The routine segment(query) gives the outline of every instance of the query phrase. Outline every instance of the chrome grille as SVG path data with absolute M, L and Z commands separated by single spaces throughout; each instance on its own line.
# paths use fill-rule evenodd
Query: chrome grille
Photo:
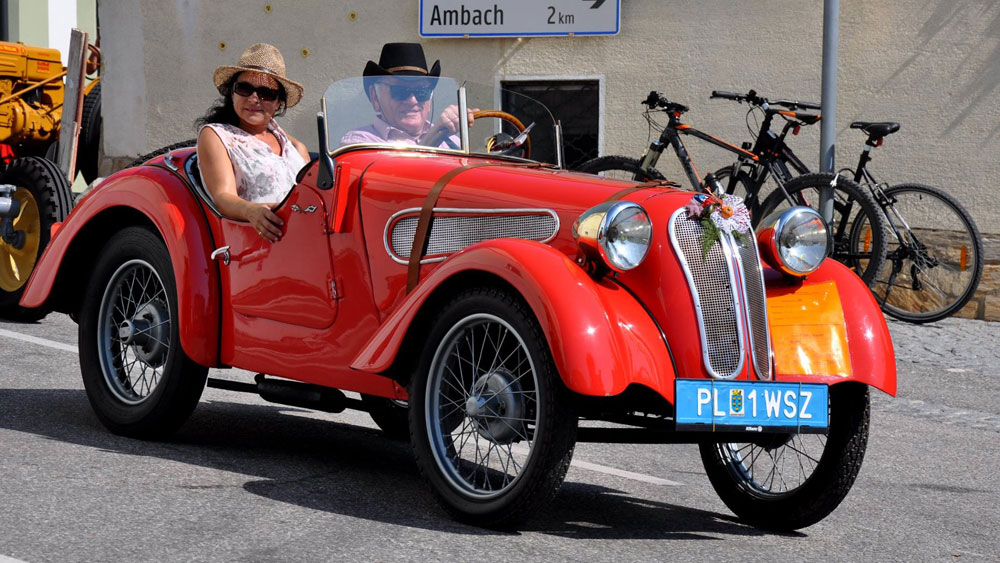
M 743 360 L 742 330 L 736 312 L 738 302 L 731 273 L 730 244 L 714 244 L 707 254 L 703 255 L 702 244 L 704 230 L 699 221 L 689 220 L 682 208 L 672 216 L 670 233 L 674 246 L 680 257 L 697 305 L 698 319 L 701 331 L 703 356 L 708 370 L 715 378 L 734 378 L 742 368 Z
M 435 208 L 428 240 L 426 256 L 431 257 L 454 253 L 476 243 L 499 238 L 516 238 L 546 242 L 554 237 L 559 227 L 558 217 L 550 210 L 481 210 Z M 409 258 L 419 219 L 419 209 L 410 209 L 396 215 L 404 215 L 394 223 L 390 218 L 386 236 L 387 248 L 395 261 L 403 263 Z M 422 261 L 433 261 L 433 257 Z
M 752 345 L 753 361 L 758 377 L 762 379 L 770 379 L 770 355 L 768 327 L 766 309 L 766 299 L 759 256 L 755 240 L 752 234 L 743 238 L 744 243 L 734 239 L 744 274 L 744 288 L 747 306 L 747 311 L 750 322 L 750 340 Z

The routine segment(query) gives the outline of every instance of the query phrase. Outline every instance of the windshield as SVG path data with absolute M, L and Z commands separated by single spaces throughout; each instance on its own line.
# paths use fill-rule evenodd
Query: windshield
M 561 150 L 553 116 L 543 104 L 522 94 L 492 86 L 459 81 L 446 77 L 387 76 L 383 77 L 354 77 L 335 82 L 326 89 L 323 99 L 325 106 L 330 148 L 335 151 L 344 146 L 369 144 L 430 147 L 447 150 L 496 155 L 505 155 L 544 161 L 557 164 Z M 464 87 L 467 108 L 474 111 L 476 118 L 463 141 L 458 111 L 461 87 Z

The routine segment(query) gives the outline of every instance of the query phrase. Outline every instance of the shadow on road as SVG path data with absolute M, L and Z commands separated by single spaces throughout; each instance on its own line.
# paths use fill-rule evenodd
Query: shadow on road
M 502 535 L 506 533 L 462 525 L 449 519 L 420 478 L 408 444 L 390 441 L 372 428 L 297 416 L 306 412 L 288 407 L 254 405 L 216 400 L 203 400 L 186 425 L 168 442 L 149 442 L 120 437 L 109 433 L 94 416 L 83 390 L 46 390 L 0 389 L 0 428 L 98 449 L 114 454 L 152 457 L 249 476 L 243 487 L 249 493 L 296 506 L 370 520 L 449 533 L 476 535 Z M 616 490 L 584 483 L 566 482 L 552 506 L 521 526 L 521 530 L 584 539 L 718 539 L 718 535 L 765 535 L 761 531 L 740 524 L 728 515 L 637 498 Z M 185 489 L 207 489 L 233 486 L 228 483 L 204 483 L 176 485 Z

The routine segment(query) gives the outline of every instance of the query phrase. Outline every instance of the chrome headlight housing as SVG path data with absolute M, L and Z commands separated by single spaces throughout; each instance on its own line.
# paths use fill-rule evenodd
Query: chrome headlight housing
M 649 251 L 652 235 L 652 225 L 647 213 L 638 203 L 627 201 L 618 201 L 603 203 L 584 212 L 573 226 L 573 235 L 589 259 L 601 261 L 613 270 L 619 272 L 630 270 L 642 263 Z
M 826 223 L 818 211 L 808 207 L 794 207 L 780 213 L 774 214 L 764 219 L 757 229 L 757 240 L 762 259 L 772 267 L 789 275 L 800 277 L 814 272 L 828 255 L 832 245 L 831 233 Z

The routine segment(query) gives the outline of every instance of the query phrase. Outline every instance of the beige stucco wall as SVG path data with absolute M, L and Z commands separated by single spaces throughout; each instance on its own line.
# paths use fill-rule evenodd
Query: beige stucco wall
M 430 59 L 440 58 L 446 73 L 485 83 L 512 76 L 564 75 L 601 77 L 603 153 L 639 155 L 647 140 L 638 102 L 653 88 L 692 108 L 686 119 L 700 129 L 736 141 L 747 140 L 743 106 L 707 99 L 711 89 L 745 90 L 752 87 L 771 96 L 819 100 L 823 0 L 764 0 L 733 2 L 694 0 L 623 0 L 621 34 L 611 37 L 422 40 Z M 105 152 L 110 156 L 133 156 L 195 135 L 192 123 L 216 97 L 210 77 L 214 66 L 233 63 L 245 47 L 258 40 L 273 43 L 285 54 L 290 76 L 306 84 L 306 98 L 282 119 L 288 129 L 315 149 L 315 117 L 322 89 L 332 80 L 359 74 L 368 59 L 376 58 L 383 41 L 417 41 L 417 1 L 229 0 L 101 0 L 100 17 L 107 71 L 104 98 Z M 966 204 L 983 230 L 998 233 L 992 213 L 1000 160 L 1000 4 L 984 0 L 841 0 L 839 86 L 837 113 L 838 165 L 854 165 L 863 136 L 847 128 L 851 120 L 898 120 L 904 127 L 876 152 L 872 169 L 889 181 L 922 181 L 946 187 Z M 689 146 L 700 169 L 711 170 L 731 162 L 728 154 L 693 140 Z M 819 126 L 804 129 L 794 145 L 810 165 L 818 161 Z M 672 157 L 659 166 L 670 176 L 681 177 Z

